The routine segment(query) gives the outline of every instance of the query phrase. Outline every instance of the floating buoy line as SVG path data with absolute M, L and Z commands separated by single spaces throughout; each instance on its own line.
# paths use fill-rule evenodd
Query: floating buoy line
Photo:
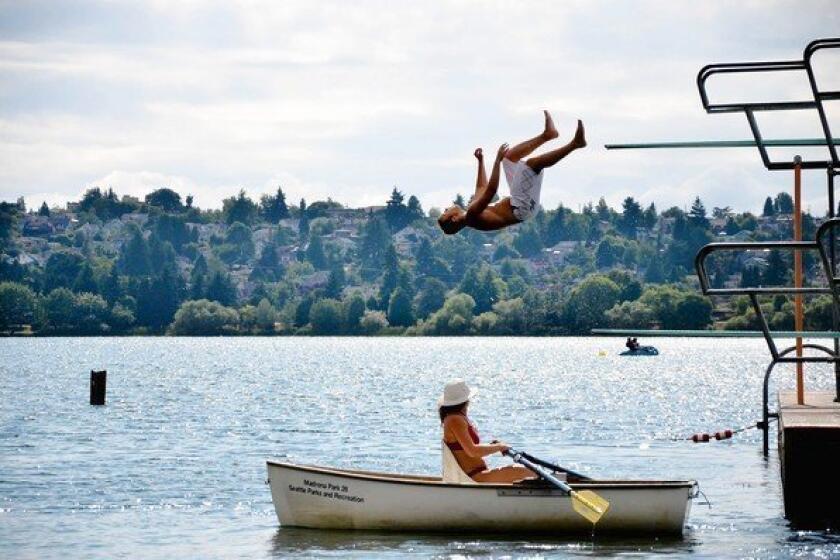
M 713 441 L 721 441 L 726 439 L 730 439 L 737 434 L 752 429 L 756 429 L 758 428 L 765 429 L 764 422 L 758 420 L 758 422 L 735 429 L 727 429 L 715 432 L 716 433 L 696 433 L 687 438 L 672 438 L 676 441 L 690 441 L 694 443 L 707 443 Z M 769 421 L 773 421 L 778 420 L 775 418 L 770 418 Z

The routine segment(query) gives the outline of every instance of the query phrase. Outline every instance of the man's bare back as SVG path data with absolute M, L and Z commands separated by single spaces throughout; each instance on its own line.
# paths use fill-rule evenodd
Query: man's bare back
M 481 148 L 476 149 L 474 154 L 478 162 L 478 169 L 475 193 L 466 210 L 456 205 L 449 208 L 440 216 L 438 223 L 445 234 L 454 234 L 466 227 L 484 231 L 498 230 L 524 221 L 534 213 L 538 207 L 543 170 L 553 165 L 573 151 L 586 146 L 585 131 L 580 119 L 573 140 L 561 148 L 521 161 L 541 145 L 559 136 L 549 112 L 544 111 L 545 127 L 542 133 L 511 148 L 505 143 L 499 149 L 488 181 L 484 168 L 483 152 Z M 498 190 L 500 171 L 503 166 L 512 195 L 490 205 Z

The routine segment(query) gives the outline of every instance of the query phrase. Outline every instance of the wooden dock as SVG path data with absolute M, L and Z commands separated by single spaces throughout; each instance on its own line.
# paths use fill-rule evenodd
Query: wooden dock
M 840 527 L 840 403 L 834 402 L 835 392 L 809 392 L 805 394 L 804 405 L 797 405 L 796 392 L 779 392 L 779 453 L 784 497 L 785 515 L 795 527 L 819 529 Z

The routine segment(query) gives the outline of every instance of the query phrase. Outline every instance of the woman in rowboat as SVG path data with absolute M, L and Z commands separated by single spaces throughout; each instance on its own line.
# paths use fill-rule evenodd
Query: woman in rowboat
M 438 401 L 440 417 L 443 429 L 443 442 L 452 453 L 461 469 L 475 482 L 486 483 L 508 483 L 537 476 L 530 469 L 517 465 L 511 465 L 490 470 L 482 458 L 496 453 L 503 453 L 511 447 L 497 440 L 487 444 L 481 444 L 477 429 L 466 415 L 470 400 L 477 392 L 470 389 L 462 379 L 456 379 L 446 384 L 443 394 Z

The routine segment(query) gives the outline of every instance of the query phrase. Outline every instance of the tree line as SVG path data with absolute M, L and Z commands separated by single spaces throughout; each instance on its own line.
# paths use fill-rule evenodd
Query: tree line
M 357 215 L 349 246 L 335 236 L 341 225 L 333 211 L 343 208 L 332 200 L 288 204 L 282 188 L 254 202 L 244 190 L 224 200 L 221 210 L 202 210 L 170 188 L 157 189 L 139 200 L 96 188 L 88 190 L 74 208 L 79 225 L 103 226 L 132 213 L 148 216 L 141 224 L 130 221 L 120 227 L 118 243 L 107 244 L 100 232 L 89 236 L 81 226 L 49 237 L 55 246 L 42 266 L 19 264 L 19 221 L 27 214 L 24 201 L 0 204 L 0 329 L 10 332 L 28 324 L 38 334 L 298 334 L 343 335 L 399 334 L 418 335 L 550 335 L 587 334 L 594 327 L 710 328 L 713 304 L 698 294 L 692 264 L 696 250 L 719 234 L 743 234 L 755 239 L 787 235 L 783 228 L 769 233 L 758 226 L 762 220 L 789 211 L 787 196 L 779 194 L 762 217 L 715 207 L 710 218 L 698 197 L 686 211 L 674 206 L 661 212 L 628 196 L 617 212 L 602 199 L 575 212 L 561 204 L 508 231 L 489 234 L 468 231 L 456 236 L 442 236 L 435 224 L 438 208 L 425 213 L 417 196 L 406 197 L 395 187 L 381 208 Z M 784 281 L 785 257 L 773 254 L 765 267 L 730 258 L 712 263 L 713 283 Z M 736 305 L 726 327 L 750 327 L 749 310 Z M 770 303 L 779 323 L 786 321 L 787 303 L 777 299 Z M 412 241 L 398 251 L 398 236 L 411 231 Z M 42 204 L 36 214 L 47 217 L 60 211 Z M 715 232 L 711 220 L 726 221 L 721 231 Z M 210 235 L 200 235 L 200 226 L 212 226 Z M 557 251 L 565 253 L 560 261 L 551 256 Z

